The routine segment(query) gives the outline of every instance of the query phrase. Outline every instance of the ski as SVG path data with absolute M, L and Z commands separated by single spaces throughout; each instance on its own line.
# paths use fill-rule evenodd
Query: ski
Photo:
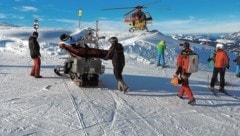
M 221 93 L 232 98 L 237 99 L 235 100 L 240 100 L 240 98 L 234 95 L 227 93 L 229 92 L 223 91 L 225 92 Z
M 240 100 L 240 97 L 238 97 L 234 95 L 230 94 L 226 91 L 222 92 L 218 90 L 217 92 L 216 89 L 213 89 L 209 88 L 210 92 L 212 92 L 213 95 L 219 97 L 220 97 L 220 93 L 221 94 L 228 96 L 237 100 Z
M 209 88 L 210 91 L 213 95 L 218 97 L 219 96 L 216 91 L 215 89 Z

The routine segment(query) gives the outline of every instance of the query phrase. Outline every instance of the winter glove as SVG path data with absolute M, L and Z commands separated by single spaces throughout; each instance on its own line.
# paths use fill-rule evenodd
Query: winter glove
M 225 66 L 228 70 L 230 66 L 228 65 Z
M 213 59 L 210 58 L 209 57 L 207 61 L 209 62 Z

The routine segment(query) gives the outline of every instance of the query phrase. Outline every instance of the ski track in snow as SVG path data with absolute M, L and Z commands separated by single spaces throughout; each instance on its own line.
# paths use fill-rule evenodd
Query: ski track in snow
M 179 135 L 198 135 L 203 136 L 207 135 L 216 136 L 235 136 L 240 135 L 239 113 L 240 109 L 239 105 L 240 101 L 231 97 L 220 94 L 218 98 L 210 93 L 207 88 L 209 84 L 206 80 L 206 74 L 211 73 L 208 71 L 201 71 L 191 76 L 190 85 L 192 88 L 198 104 L 192 106 L 187 104 L 188 99 L 181 100 L 176 97 L 177 91 L 180 88 L 170 86 L 169 81 L 175 69 L 173 65 L 176 53 L 175 48 L 167 47 L 167 52 L 166 57 L 169 67 L 165 68 L 156 68 L 153 63 L 154 51 L 150 52 L 151 56 L 147 59 L 143 58 L 149 53 L 145 48 L 153 49 L 154 44 L 140 39 L 132 43 L 136 45 L 137 50 L 144 52 L 142 54 L 136 51 L 135 55 L 129 54 L 125 56 L 131 56 L 127 60 L 124 76 L 130 85 L 132 95 L 127 95 L 120 92 L 113 87 L 115 82 L 112 77 L 112 69 L 111 62 L 106 62 L 106 72 L 103 77 L 102 86 L 94 88 L 82 88 L 75 85 L 69 78 L 56 76 L 53 72 L 54 66 L 59 64 L 62 60 L 57 59 L 58 51 L 49 50 L 45 47 L 57 45 L 52 43 L 42 43 L 42 69 L 43 79 L 36 79 L 28 75 L 31 68 L 32 64 L 27 47 L 26 41 L 15 38 L 10 38 L 8 43 L 0 48 L 0 76 L 1 80 L 0 101 L 1 106 L 0 117 L 0 135 L 7 135 L 9 136 L 22 135 L 26 136 L 51 135 L 73 136 L 78 135 L 94 135 L 98 136 L 107 135 L 121 136 L 130 135 L 137 135 L 142 136 L 149 135 L 153 136 L 166 135 L 172 136 Z M 235 79 L 233 74 L 227 72 L 226 81 L 230 83 L 226 88 L 233 95 L 239 96 L 239 79 Z M 131 39 L 125 37 L 127 51 L 133 48 Z M 147 88 L 141 84 L 146 82 L 152 85 Z M 136 65 L 140 62 L 140 65 Z
M 84 135 L 87 136 L 88 135 L 85 129 L 86 129 L 85 123 L 84 123 L 81 115 L 77 104 L 76 105 L 76 101 L 73 95 L 69 93 L 70 90 L 65 80 L 63 79 L 62 78 L 65 87 L 66 89 L 65 88 L 66 93 L 70 99 L 71 102 L 73 106 L 75 113 L 76 111 L 77 118 L 79 122 L 79 124 L 81 127 L 82 130 L 83 128 Z
M 155 134 L 159 136 L 164 135 L 159 132 L 158 131 L 155 127 L 150 124 L 152 123 L 150 123 L 143 117 L 137 112 L 136 112 L 132 106 L 128 104 L 128 103 L 125 99 L 120 97 L 116 92 L 110 91 L 109 91 L 113 97 L 113 98 L 117 104 L 117 106 L 121 106 L 126 108 L 126 107 L 132 111 L 136 116 L 136 118 L 138 118 L 142 120 L 149 128 L 155 132 Z M 137 127 L 137 124 L 136 125 Z

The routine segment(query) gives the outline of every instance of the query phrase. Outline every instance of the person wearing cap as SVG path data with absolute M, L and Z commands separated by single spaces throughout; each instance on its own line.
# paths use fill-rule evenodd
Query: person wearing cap
M 182 43 L 184 44 L 180 44 L 180 47 L 181 45 L 183 49 L 182 49 L 181 53 L 178 54 L 177 59 L 177 68 L 174 77 L 179 77 L 179 84 L 181 84 L 180 90 L 179 91 L 177 95 L 180 99 L 183 99 L 183 97 L 184 94 L 185 92 L 189 100 L 188 104 L 195 104 L 196 102 L 195 98 L 194 97 L 190 87 L 189 86 L 189 78 L 191 74 L 187 72 L 189 60 L 188 61 L 188 56 L 191 55 L 195 54 L 190 48 L 190 44 L 187 42 Z
M 124 66 L 125 66 L 125 62 L 124 49 L 122 45 L 123 44 L 118 43 L 118 41 L 117 37 L 112 37 L 108 40 L 111 44 L 111 47 L 110 47 L 108 52 L 106 56 L 105 57 L 106 61 L 108 59 L 112 59 L 113 71 L 115 78 L 116 79 L 118 84 L 117 86 L 118 90 L 126 92 L 128 89 L 128 87 L 124 81 L 123 78 L 122 74 Z
M 215 61 L 214 66 L 213 72 L 210 84 L 210 89 L 211 91 L 215 91 L 214 88 L 217 78 L 219 72 L 220 75 L 220 83 L 219 92 L 226 93 L 225 88 L 224 90 L 225 84 L 225 70 L 226 68 L 229 69 L 229 58 L 227 54 L 224 50 L 224 45 L 220 43 L 216 44 L 216 54 L 214 60 Z
M 41 61 L 40 57 L 41 57 L 40 51 L 40 47 L 38 42 L 37 40 L 38 36 L 38 32 L 34 31 L 31 36 L 30 35 L 28 42 L 29 40 L 28 44 L 29 44 L 30 55 L 33 60 L 33 65 L 30 75 L 35 77 L 36 78 L 42 78 L 42 76 L 40 74 Z
M 236 63 L 236 77 L 240 77 L 240 51 L 237 56 L 237 57 L 232 61 Z
M 157 45 L 156 49 L 157 47 L 157 66 L 161 66 L 164 67 L 165 65 L 165 57 L 164 53 L 166 48 L 166 44 L 164 40 L 161 40 Z

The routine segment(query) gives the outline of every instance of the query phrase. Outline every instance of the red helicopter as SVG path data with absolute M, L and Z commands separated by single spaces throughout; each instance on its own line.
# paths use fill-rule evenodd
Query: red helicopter
M 129 9 L 133 9 L 124 14 L 124 23 L 128 24 L 130 26 L 129 31 L 130 32 L 134 32 L 136 30 L 144 30 L 148 31 L 147 25 L 152 23 L 153 19 L 149 12 L 143 12 L 142 9 L 144 8 L 148 8 L 143 5 L 137 5 L 139 6 L 131 7 L 114 8 L 102 9 L 105 10 L 114 10 Z M 154 1 L 156 2 L 149 3 L 147 4 L 152 4 L 160 1 Z M 171 9 L 166 9 L 169 10 Z

